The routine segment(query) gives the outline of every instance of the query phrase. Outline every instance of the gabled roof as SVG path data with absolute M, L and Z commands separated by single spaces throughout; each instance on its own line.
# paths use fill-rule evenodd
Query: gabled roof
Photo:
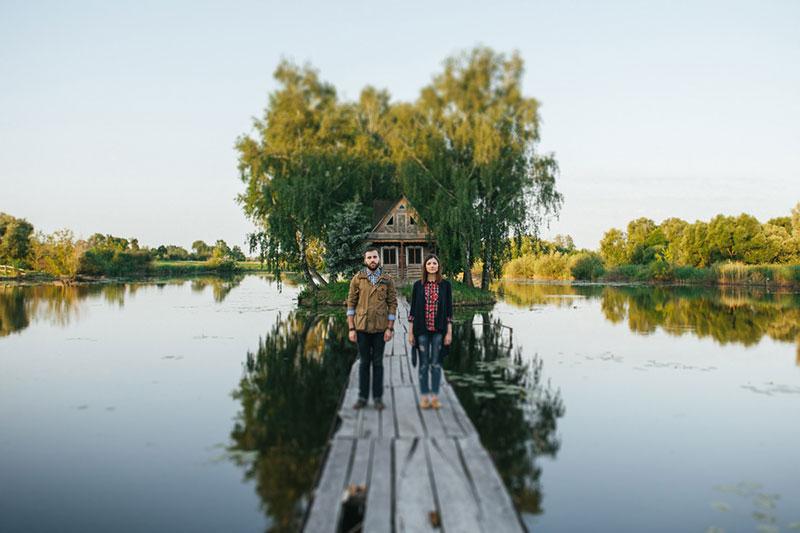
M 379 224 L 386 214 L 388 214 L 401 199 L 392 200 L 382 199 L 373 201 L 372 210 L 372 216 L 371 222 L 373 230 Z
M 383 224 L 384 220 L 391 214 L 400 203 L 404 201 L 412 210 L 416 212 L 410 202 L 404 194 L 400 198 L 394 201 L 380 200 L 373 202 L 373 223 L 372 232 L 376 231 L 379 226 Z M 379 217 L 376 215 L 375 204 L 378 202 L 385 202 L 388 204 L 388 208 L 383 208 L 383 204 L 381 207 L 383 211 Z M 417 224 L 424 226 L 424 222 L 418 219 Z M 416 218 L 419 218 L 418 213 Z

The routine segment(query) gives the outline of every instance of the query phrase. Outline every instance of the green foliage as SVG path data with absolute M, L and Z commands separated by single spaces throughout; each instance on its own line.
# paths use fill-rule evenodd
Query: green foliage
M 605 272 L 605 267 L 602 258 L 598 253 L 592 252 L 582 252 L 571 256 L 569 262 L 570 268 L 570 272 L 573 278 L 577 280 L 590 281 L 595 281 L 601 278 Z
M 342 103 L 338 101 L 334 87 L 320 80 L 316 71 L 309 67 L 301 68 L 283 61 L 274 73 L 279 89 L 272 93 L 263 119 L 255 122 L 256 137 L 244 136 L 238 138 L 239 168 L 246 190 L 238 199 L 247 215 L 262 228 L 250 239 L 272 270 L 279 271 L 281 265 L 298 266 L 310 284 L 316 285 L 311 245 L 325 238 L 327 225 L 344 204 L 358 198 L 368 207 L 375 198 L 392 197 L 399 192 L 393 181 L 394 167 L 387 155 L 385 143 L 377 131 L 389 108 L 388 95 L 370 88 L 365 88 L 358 103 Z
M 135 239 L 131 240 L 110 235 L 104 235 L 97 233 L 88 238 L 86 245 L 87 249 L 79 256 L 77 274 L 92 276 L 119 276 L 142 275 L 149 272 L 154 255 L 148 250 L 139 249 Z
M 76 242 L 73 233 L 65 229 L 49 234 L 38 233 L 33 241 L 31 266 L 37 271 L 42 272 L 58 277 L 75 277 L 78 273 L 80 257 L 86 246 L 86 242 Z
M 191 247 L 194 253 L 193 259 L 198 260 L 206 260 L 210 258 L 212 254 L 213 249 L 207 244 L 201 240 L 197 240 L 192 243 Z
M 339 102 L 334 87 L 320 80 L 317 71 L 282 62 L 275 72 L 278 89 L 272 93 L 263 119 L 255 121 L 256 135 L 238 138 L 239 167 L 246 190 L 239 198 L 246 214 L 261 227 L 251 238 L 251 245 L 275 272 L 287 266 L 300 268 L 308 281 L 314 285 L 315 267 L 311 258 L 312 243 L 326 241 L 334 218 L 348 202 L 356 201 L 368 209 L 375 199 L 396 198 L 403 190 L 433 231 L 446 272 L 467 274 L 477 259 L 482 259 L 484 281 L 499 274 L 509 255 L 508 234 L 535 233 L 548 216 L 557 213 L 563 199 L 554 187 L 558 167 L 552 154 L 540 154 L 534 150 L 539 139 L 538 102 L 521 94 L 523 64 L 519 55 L 505 56 L 483 47 L 447 60 L 443 70 L 413 103 L 390 103 L 389 93 L 366 86 L 356 103 Z M 343 263 L 328 246 L 329 268 L 338 274 Z
M 505 277 L 513 279 L 532 279 L 567 280 L 571 278 L 570 262 L 571 256 L 555 251 L 536 256 L 532 255 L 526 255 L 510 261 L 505 266 L 504 273 Z
M 615 267 L 624 264 L 628 262 L 628 257 L 626 249 L 625 234 L 616 228 L 612 228 L 605 233 L 600 244 L 600 253 L 604 263 L 610 267 Z
M 443 71 L 422 92 L 416 104 L 398 109 L 398 125 L 390 140 L 399 159 L 400 180 L 410 200 L 418 207 L 435 234 L 446 268 L 452 273 L 463 270 L 466 274 L 478 258 L 482 263 L 482 286 L 487 287 L 490 279 L 500 275 L 503 265 L 510 257 L 507 236 L 511 233 L 536 232 L 547 216 L 557 213 L 563 199 L 554 187 L 558 169 L 554 156 L 536 153 L 535 147 L 539 139 L 538 101 L 523 96 L 521 86 L 523 63 L 520 55 L 504 56 L 484 47 L 476 50 L 446 59 Z
M 340 273 L 347 277 L 355 273 L 362 264 L 365 247 L 365 239 L 370 229 L 370 224 L 363 207 L 360 203 L 353 201 L 345 204 L 332 218 L 327 228 L 324 259 L 327 271 L 334 281 Z
M 31 250 L 31 238 L 33 234 L 33 227 L 30 223 L 23 219 L 16 218 L 10 215 L 0 212 L 0 264 L 6 264 L 18 267 L 26 267 L 29 265 L 28 261 Z
M 746 214 L 735 216 L 717 215 L 708 222 L 698 221 L 691 224 L 678 218 L 670 218 L 657 225 L 650 219 L 642 218 L 629 222 L 626 234 L 614 228 L 606 232 L 600 244 L 600 252 L 608 266 L 613 267 L 628 263 L 652 266 L 653 279 L 669 279 L 676 274 L 676 267 L 691 267 L 706 268 L 718 263 L 735 262 L 751 265 L 762 264 L 786 264 L 800 261 L 800 231 L 796 231 L 796 225 L 800 225 L 800 202 L 792 211 L 792 217 L 778 217 L 762 225 L 754 216 Z M 689 271 L 683 269 L 682 274 L 688 275 Z

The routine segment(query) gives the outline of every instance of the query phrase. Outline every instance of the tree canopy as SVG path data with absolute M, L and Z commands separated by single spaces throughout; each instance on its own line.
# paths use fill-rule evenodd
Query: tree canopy
M 367 211 L 377 199 L 395 199 L 403 192 L 415 206 L 433 232 L 446 270 L 453 273 L 463 272 L 470 282 L 470 267 L 479 259 L 483 265 L 483 286 L 500 274 L 503 262 L 509 257 L 509 234 L 535 233 L 548 217 L 558 213 L 562 199 L 554 186 L 558 167 L 552 154 L 539 154 L 535 148 L 539 140 L 539 102 L 522 94 L 523 62 L 519 54 L 504 55 L 487 48 L 478 48 L 449 58 L 414 102 L 392 102 L 388 91 L 365 87 L 355 102 L 340 101 L 334 86 L 321 80 L 317 70 L 283 61 L 274 72 L 278 87 L 270 96 L 263 118 L 254 121 L 253 132 L 238 139 L 239 171 L 246 188 L 238 199 L 247 215 L 262 229 L 250 242 L 260 244 L 262 256 L 276 270 L 286 266 L 299 267 L 312 287 L 324 282 L 315 267 L 311 250 L 324 244 L 333 220 L 349 202 L 359 202 Z

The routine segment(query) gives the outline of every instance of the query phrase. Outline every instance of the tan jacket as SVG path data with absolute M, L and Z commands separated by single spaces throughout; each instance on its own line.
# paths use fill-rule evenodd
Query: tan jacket
M 354 275 L 351 281 L 347 301 L 347 309 L 355 309 L 354 322 L 356 330 L 370 333 L 383 332 L 388 326 L 388 315 L 396 315 L 397 303 L 397 294 L 393 279 L 387 273 L 382 273 L 376 284 L 373 286 L 363 270 Z

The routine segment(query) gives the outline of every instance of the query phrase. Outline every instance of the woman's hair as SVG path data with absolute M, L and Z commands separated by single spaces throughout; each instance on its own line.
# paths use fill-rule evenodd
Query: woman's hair
M 435 259 L 438 263 L 438 267 L 437 271 L 434 275 L 436 283 L 442 282 L 442 264 L 439 258 L 436 254 L 429 253 L 425 258 L 422 264 L 421 282 L 424 283 L 428 280 L 428 274 L 426 266 L 427 262 L 431 259 Z

